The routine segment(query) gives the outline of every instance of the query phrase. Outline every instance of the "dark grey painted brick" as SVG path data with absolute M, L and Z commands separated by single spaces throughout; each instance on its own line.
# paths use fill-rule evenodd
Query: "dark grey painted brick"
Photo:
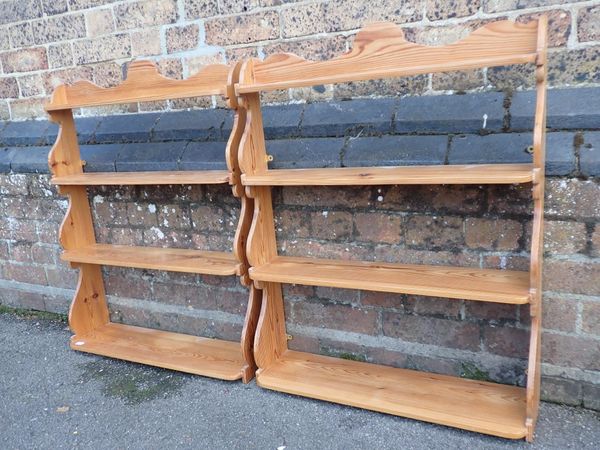
M 300 135 L 300 124 L 303 112 L 304 105 L 295 104 L 290 105 L 272 106 L 266 106 L 262 108 L 263 125 L 266 139 L 278 139 L 292 137 L 296 137 Z
M 59 128 L 58 124 L 48 121 L 48 127 L 41 138 L 40 145 L 53 145 L 57 138 L 58 134 Z
M 221 128 L 227 115 L 227 111 L 223 109 L 207 109 L 203 110 L 196 110 L 167 113 L 163 114 L 155 126 L 152 138 L 153 141 L 187 140 L 216 140 L 221 139 Z
M 532 156 L 527 151 L 528 147 L 532 145 L 532 133 L 506 133 L 482 136 L 478 135 L 462 135 L 453 137 L 448 158 L 450 164 L 506 163 L 527 163 L 532 161 Z
M 225 152 L 226 142 L 190 142 L 185 148 L 183 153 L 180 158 L 179 165 L 179 169 L 184 170 L 214 170 L 227 169 L 227 165 L 225 159 Z
M 483 131 L 499 131 L 503 128 L 504 112 L 504 94 L 495 92 L 476 94 L 409 97 L 401 99 L 395 116 L 395 131 L 399 133 L 477 133 Z
M 234 111 L 228 109 L 224 109 L 226 113 L 223 125 L 221 127 L 221 139 L 223 140 L 227 140 L 232 130 L 234 117 Z
M 554 132 L 546 134 L 546 174 L 557 176 L 573 174 L 576 170 L 576 162 L 574 148 L 575 133 L 569 132 Z
M 0 148 L 0 173 L 6 173 L 11 171 L 11 163 L 14 153 L 18 149 L 10 147 L 12 148 Z
M 272 140 L 266 142 L 267 153 L 273 156 L 273 161 L 269 162 L 269 168 L 277 169 L 286 168 L 313 168 L 340 167 L 340 154 L 344 145 L 344 138 L 312 138 L 309 139 Z
M 0 145 L 12 146 L 41 145 L 47 129 L 49 128 L 50 123 L 46 120 L 26 120 L 28 121 L 10 122 L 4 127 L 0 133 Z
M 580 169 L 581 173 L 586 176 L 596 176 L 600 175 L 600 132 L 586 132 L 584 135 L 584 143 L 579 149 Z
M 600 129 L 600 88 L 571 88 L 569 89 L 556 89 L 548 90 L 547 109 L 547 126 L 552 129 Z M 535 91 L 526 91 L 513 94 L 510 110 L 511 118 L 511 129 L 518 130 L 529 130 L 533 129 L 536 98 Z
M 104 118 L 105 117 L 100 116 L 94 117 L 75 118 L 75 125 L 77 130 L 78 138 L 78 142 L 81 144 L 87 144 L 92 143 L 94 139 L 94 135 L 96 130 Z
M 146 142 L 150 141 L 153 128 L 161 116 L 161 113 L 149 113 L 143 114 L 120 115 L 104 117 L 95 131 L 95 135 L 94 142 L 99 143 L 134 142 Z
M 444 164 L 448 138 L 444 136 L 384 136 L 382 137 L 370 137 L 351 139 L 348 144 L 343 160 L 344 166 L 353 166 L 357 167 L 368 166 L 408 165 L 427 164 Z
M 397 99 L 367 99 L 325 103 L 314 103 L 306 105 L 301 125 L 301 133 L 302 137 L 353 136 L 360 134 L 364 136 L 391 132 L 393 114 L 397 103 Z
M 12 156 L 11 168 L 14 172 L 29 173 L 49 173 L 48 162 L 48 154 L 51 148 L 50 146 L 30 146 L 17 148 L 16 149 Z
M 86 163 L 84 167 L 84 172 L 114 172 L 116 169 L 116 161 L 120 152 L 123 147 L 123 144 L 100 144 L 96 145 L 80 145 L 81 157 Z
M 118 172 L 125 171 L 141 171 L 164 170 L 177 170 L 180 157 L 187 143 L 177 141 L 172 142 L 156 143 L 132 143 L 123 145 L 116 160 L 116 169 Z

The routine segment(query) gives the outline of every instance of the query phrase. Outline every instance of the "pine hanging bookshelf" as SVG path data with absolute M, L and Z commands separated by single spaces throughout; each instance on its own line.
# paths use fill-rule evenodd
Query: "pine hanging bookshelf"
M 254 212 L 246 253 L 250 264 L 249 275 L 257 289 L 262 290 L 262 304 L 254 345 L 258 384 L 262 387 L 508 438 L 532 440 L 538 412 L 540 381 L 541 281 L 545 142 L 547 18 L 525 24 L 503 21 L 487 24 L 461 41 L 441 47 L 429 47 L 407 42 L 400 28 L 390 22 L 369 25 L 358 33 L 350 52 L 328 61 L 314 62 L 289 54 L 273 55 L 263 61 L 249 59 L 243 65 L 235 88 L 239 105 L 247 114 L 239 152 L 241 179 L 248 196 L 254 199 Z M 532 164 L 520 164 L 269 170 L 259 98 L 261 92 L 307 86 L 517 64 L 535 63 L 537 94 Z M 423 265 L 408 265 L 279 256 L 274 228 L 271 187 L 278 186 L 421 184 L 507 184 L 532 183 L 534 208 L 530 272 Z M 526 388 L 425 373 L 288 350 L 281 283 L 289 283 L 414 294 L 489 302 L 530 305 L 531 333 Z
M 244 285 L 249 285 L 244 245 L 254 200 L 246 198 L 241 187 L 237 154 L 241 131 L 232 131 L 225 152 L 228 170 L 198 171 L 168 171 L 101 173 L 84 173 L 72 112 L 74 108 L 214 95 L 227 96 L 229 107 L 235 111 L 234 122 L 245 121 L 245 111 L 238 110 L 233 88 L 241 66 L 210 65 L 194 76 L 184 80 L 169 79 L 159 74 L 156 65 L 149 61 L 136 61 L 129 66 L 127 79 L 117 86 L 104 89 L 86 81 L 58 86 L 46 107 L 51 119 L 60 126 L 59 134 L 48 158 L 53 184 L 57 185 L 60 193 L 69 197 L 69 208 L 60 229 L 60 241 L 64 249 L 62 259 L 79 269 L 79 280 L 69 312 L 69 324 L 74 334 L 69 345 L 76 350 L 222 379 L 251 381 L 256 368 L 252 353 L 253 338 L 258 314 L 257 297 L 252 286 L 240 343 L 132 326 L 110 322 L 101 269 L 103 265 L 225 276 L 238 275 Z M 231 184 L 233 194 L 241 200 L 240 218 L 232 252 L 224 252 L 101 244 L 96 242 L 86 186 L 102 185 L 227 184 Z

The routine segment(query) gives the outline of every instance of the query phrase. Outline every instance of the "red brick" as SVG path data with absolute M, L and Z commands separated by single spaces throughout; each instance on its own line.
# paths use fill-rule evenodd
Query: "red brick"
M 151 284 L 141 276 L 139 270 L 136 277 L 133 273 L 128 277 L 129 272 L 126 270 L 116 270 L 111 268 L 107 273 L 104 279 L 106 293 L 107 295 L 130 298 L 143 299 L 148 299 L 152 298 L 152 293 Z
M 218 0 L 184 0 L 185 14 L 186 18 L 189 20 L 204 18 L 215 15 L 219 14 L 219 7 Z
M 599 257 L 600 255 L 600 224 L 596 224 L 591 238 L 591 252 L 592 256 Z
M 54 223 L 50 223 L 41 221 L 36 224 L 33 222 L 26 222 L 28 228 L 31 228 L 28 233 L 30 233 L 30 240 L 33 242 L 39 240 L 39 242 L 51 244 L 58 244 L 58 226 Z M 35 233 L 37 228 L 37 234 Z
M 572 254 L 586 251 L 586 225 L 580 222 L 562 221 L 556 221 L 546 220 L 544 226 L 544 250 L 552 254 Z
M 405 296 L 402 294 L 397 294 L 384 292 L 366 291 L 362 291 L 360 295 L 360 300 L 361 304 L 368 306 L 375 306 L 385 308 L 391 308 L 396 309 L 403 310 L 404 306 Z
M 76 68 L 59 70 L 47 72 L 43 74 L 43 81 L 46 92 L 52 92 L 58 86 L 65 83 L 70 84 L 78 80 L 84 80 L 93 81 L 93 71 L 92 67 L 78 67 Z
M 48 54 L 49 68 L 54 69 L 71 66 L 73 63 L 73 57 L 71 45 L 70 43 L 60 43 L 49 45 L 48 50 Z
M 125 203 L 104 201 L 100 202 L 94 199 L 93 211 L 96 222 L 99 226 L 105 224 L 110 226 L 117 225 L 128 225 L 127 216 L 127 206 Z
M 47 99 L 38 97 L 36 98 L 29 98 L 10 101 L 11 117 L 14 120 L 20 120 L 37 119 L 45 114 L 44 106 Z
M 331 259 L 354 260 L 367 260 L 373 257 L 372 249 L 357 244 L 353 244 L 329 242 L 319 242 L 312 240 L 298 239 L 286 240 L 278 242 L 281 253 L 290 256 L 302 256 Z
M 590 180 L 579 180 L 574 178 L 572 179 L 551 179 L 546 182 L 546 215 L 553 215 L 563 217 L 586 218 L 592 219 L 596 217 L 600 216 L 600 202 L 597 201 L 600 194 L 600 184 Z
M 443 247 L 453 247 L 462 245 L 464 241 L 463 230 L 463 222 L 461 218 L 444 216 L 414 216 L 409 218 L 406 227 L 406 244 L 413 246 L 425 246 L 430 248 Z
M 73 51 L 75 62 L 77 65 L 106 61 L 110 61 L 116 59 L 131 57 L 131 46 L 129 34 L 114 34 L 90 39 L 75 41 L 73 44 Z
M 354 222 L 358 233 L 357 239 L 360 241 L 385 242 L 383 243 L 397 244 L 402 243 L 403 225 L 403 221 L 401 217 L 397 216 L 385 215 L 381 213 L 357 213 L 354 218 Z
M 291 340 L 288 341 L 288 348 L 292 350 L 305 352 L 312 353 L 319 353 L 320 347 L 318 339 L 313 336 L 309 336 L 294 334 Z
M 44 296 L 38 293 L 23 291 L 23 290 L 7 288 L 0 288 L 0 304 L 20 308 L 39 310 L 45 310 Z
M 586 333 L 593 334 L 600 337 L 600 303 L 595 303 L 587 302 L 583 303 L 582 316 L 582 330 Z
M 519 247 L 519 241 L 523 232 L 521 224 L 514 220 L 504 220 L 500 219 L 496 220 L 473 218 L 467 218 L 465 224 L 465 240 L 468 247 L 477 249 L 494 250 L 517 250 Z
M 293 37 L 321 33 L 325 33 L 331 30 L 327 22 L 327 5 L 324 3 L 312 3 L 305 5 L 300 5 L 281 10 L 281 25 L 283 37 Z
M 32 259 L 36 264 L 55 264 L 57 260 L 58 256 L 60 252 L 58 246 L 53 246 L 37 243 L 31 247 Z M 0 259 L 1 257 L 1 250 L 0 252 Z
M 138 31 L 131 32 L 132 57 L 142 56 L 149 56 L 161 54 L 160 29 L 158 28 L 153 28 L 149 29 L 145 29 Z
M 27 97 L 41 95 L 45 94 L 41 76 L 38 73 L 33 75 L 27 75 L 19 77 L 18 80 L 22 97 Z
M 553 333 L 547 332 L 542 335 L 542 361 L 548 363 L 563 367 L 577 368 L 596 371 L 600 370 L 600 340 L 576 336 L 557 335 Z
M 230 224 L 232 222 L 232 218 L 227 215 L 224 209 L 214 205 L 191 205 L 191 218 L 194 229 L 203 230 L 214 232 L 221 232 L 226 229 L 236 228 Z M 238 225 L 235 221 L 234 225 Z
M 127 216 L 131 225 L 156 226 L 158 222 L 157 223 L 156 205 L 149 204 L 127 203 Z
M 305 206 L 310 205 L 316 207 L 321 207 L 325 206 L 329 207 L 338 206 L 352 208 L 366 207 L 370 205 L 370 193 L 368 189 L 362 188 L 352 188 L 340 189 L 336 187 L 309 188 L 299 187 L 287 187 L 283 189 L 283 203 L 287 205 Z
M 483 332 L 484 346 L 490 352 L 499 355 L 510 357 L 524 358 L 528 357 L 530 332 L 527 330 L 509 327 L 485 327 Z
M 48 69 L 48 64 L 46 50 L 44 47 L 36 47 L 2 53 L 0 56 L 4 73 L 27 72 Z
M 600 6 L 592 6 L 580 9 L 578 14 L 577 21 L 578 38 L 580 42 L 600 40 Z
M 33 21 L 33 33 L 35 38 L 36 44 L 46 44 L 50 42 L 62 41 L 85 37 L 86 33 L 85 19 L 83 14 L 71 14 L 67 15 L 63 15 L 42 20 Z
M 47 284 L 46 273 L 42 266 L 23 264 L 19 264 L 6 262 L 3 267 L 4 278 L 25 283 L 45 285 Z
M 408 359 L 408 367 L 411 369 L 423 372 L 434 373 L 455 376 L 459 376 L 460 372 L 460 367 L 458 361 L 430 357 L 419 355 L 410 355 Z
M 501 215 L 508 214 L 531 214 L 533 210 L 533 204 L 530 186 L 520 184 L 518 185 L 497 185 L 491 186 L 487 189 L 488 197 L 487 211 Z
M 212 310 L 216 309 L 216 298 L 213 292 L 206 289 L 199 289 L 198 285 L 190 284 L 168 283 L 157 283 L 155 282 L 153 286 L 154 291 L 153 298 L 157 301 L 167 304 L 184 306 L 191 309 L 205 309 Z
M 279 14 L 275 11 L 267 11 L 258 13 L 239 16 L 214 18 L 205 20 L 206 39 L 206 43 L 210 45 L 229 45 L 276 39 L 279 35 Z
M 117 245 L 145 245 L 146 241 L 145 237 L 142 232 L 142 230 L 136 229 L 132 229 L 128 227 L 118 228 L 110 228 L 108 237 L 109 243 Z M 148 238 L 148 244 L 153 242 Z
M 279 53 L 292 53 L 302 57 L 313 61 L 330 59 L 340 55 L 346 51 L 346 47 L 347 37 L 339 35 L 337 36 L 321 37 L 317 39 L 310 39 L 294 41 L 287 41 L 266 45 L 264 48 L 264 54 L 268 56 Z
M 302 325 L 323 328 L 329 328 L 364 334 L 377 335 L 377 313 L 372 310 L 365 310 L 345 305 L 329 304 L 325 305 L 311 302 L 299 302 L 294 304 L 293 310 L 294 318 L 294 322 Z
M 311 220 L 311 216 L 304 211 L 288 210 L 284 210 L 278 211 L 275 217 L 275 224 L 278 235 L 303 238 L 311 236 L 311 230 L 310 226 Z
M 32 253 L 32 243 L 23 241 L 15 241 L 10 243 L 10 258 L 12 261 L 23 262 L 33 262 Z
M 577 305 L 575 301 L 562 298 L 559 296 L 545 294 L 543 299 L 542 314 L 542 325 L 544 329 L 568 332 L 575 332 L 577 316 Z
M 422 317 L 389 312 L 383 312 L 383 334 L 390 337 L 399 338 L 406 341 L 475 351 L 479 349 L 479 326 L 476 324 L 429 317 Z
M 112 9 L 108 8 L 106 9 L 100 9 L 92 10 L 86 13 L 86 20 L 88 25 L 87 32 L 88 37 L 94 37 L 111 33 L 115 30 L 114 19 Z
M 414 313 L 420 315 L 428 315 L 449 317 L 454 318 L 458 318 L 462 304 L 462 300 L 449 299 L 434 297 L 413 296 L 409 294 L 405 301 L 405 311 Z
M 594 260 L 577 262 L 574 261 L 549 259 L 544 262 L 544 268 L 543 272 L 544 280 L 544 289 L 552 291 L 573 293 L 575 294 L 596 295 L 600 294 L 600 263 L 592 261 Z
M 329 211 L 325 210 L 323 211 L 311 213 L 312 235 L 317 239 L 335 240 L 349 238 L 352 233 L 352 218 L 351 213 L 339 211 Z
M 46 268 L 46 273 L 49 286 L 59 287 L 60 288 L 75 289 L 77 285 L 78 281 L 78 271 L 66 268 L 59 266 L 54 267 L 50 267 Z
M 3 238 L 20 241 L 37 242 L 36 226 L 36 222 L 27 220 L 23 220 L 0 217 L 0 232 Z
M 473 301 L 465 301 L 465 314 L 467 318 L 481 319 L 495 321 L 516 320 L 517 316 L 517 307 L 514 305 Z
M 315 293 L 314 295 L 322 299 L 326 299 L 334 302 L 341 303 L 355 304 L 358 303 L 360 291 L 353 289 L 344 289 L 324 287 L 315 287 Z

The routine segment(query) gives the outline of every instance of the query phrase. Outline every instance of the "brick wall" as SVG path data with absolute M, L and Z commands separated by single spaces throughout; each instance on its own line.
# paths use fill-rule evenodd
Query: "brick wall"
M 279 250 L 281 254 L 528 270 L 531 218 L 530 185 L 518 186 L 389 186 L 344 189 L 291 187 L 275 190 L 274 198 Z M 432 164 L 530 161 L 532 92 L 504 93 L 494 92 L 452 96 L 357 100 L 343 102 L 266 106 L 264 112 L 268 152 L 274 156 L 272 168 L 408 164 Z M 600 88 L 553 89 L 549 94 L 543 336 L 543 398 L 598 409 L 600 383 L 600 157 Z M 528 341 L 528 309 L 467 301 L 286 285 L 286 318 L 292 348 L 423 370 L 523 384 Z M 48 183 L 46 158 L 57 127 L 41 120 L 0 124 L 0 176 L 0 304 L 66 312 L 76 283 L 76 273 L 59 260 L 58 228 L 67 204 Z M 183 187 L 92 188 L 89 192 L 98 241 L 111 243 L 229 250 L 239 209 L 228 187 Z M 76 119 L 86 171 L 223 169 L 223 153 L 232 117 L 219 108 L 192 111 L 98 117 Z M 111 315 L 115 321 L 230 339 L 238 339 L 247 295 L 235 278 L 205 277 L 174 273 L 105 268 Z
M 600 84 L 600 1 L 538 0 L 459 0 L 451 2 L 436 0 L 378 0 L 367 2 L 344 0 L 318 1 L 256 0 L 233 1 L 223 0 L 6 0 L 0 3 L 0 120 L 44 117 L 42 109 L 43 99 L 60 83 L 77 79 L 89 79 L 102 86 L 114 85 L 122 78 L 128 62 L 137 58 L 147 58 L 159 61 L 162 72 L 171 77 L 189 76 L 197 72 L 202 65 L 214 62 L 231 62 L 247 56 L 264 57 L 284 50 L 317 59 L 334 56 L 348 49 L 357 30 L 366 22 L 377 20 L 394 21 L 402 26 L 408 39 L 419 43 L 438 44 L 456 40 L 487 21 L 505 18 L 525 21 L 544 13 L 550 16 L 549 86 Z M 449 90 L 460 91 L 530 88 L 532 84 L 531 70 L 523 66 L 509 69 L 472 70 L 455 74 L 422 75 L 406 79 L 367 83 L 363 82 L 277 92 L 265 96 L 265 101 L 327 100 L 372 95 L 375 87 L 378 95 L 396 95 L 442 93 Z M 216 98 L 211 101 L 192 100 L 130 105 L 111 110 L 125 112 L 184 108 L 190 106 L 209 107 L 219 104 Z

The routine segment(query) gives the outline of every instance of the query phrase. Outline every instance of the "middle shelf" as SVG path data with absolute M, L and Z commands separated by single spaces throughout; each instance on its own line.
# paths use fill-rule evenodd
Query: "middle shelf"
M 80 249 L 68 250 L 64 251 L 62 255 L 63 260 L 74 263 L 83 263 L 124 267 L 149 269 L 224 276 L 233 275 L 239 275 L 239 263 L 232 253 L 212 251 L 151 247 L 143 247 L 122 245 L 100 244 L 95 244 Z
M 250 279 L 261 281 L 377 291 L 429 296 L 484 301 L 511 304 L 525 304 L 529 302 L 530 281 L 529 272 L 443 266 L 395 264 L 376 262 L 350 261 L 278 256 L 272 262 L 256 267 L 250 268 Z
M 252 175 L 245 174 L 241 176 L 244 185 L 253 186 L 324 186 L 347 185 L 380 185 L 397 184 L 401 185 L 420 184 L 507 184 L 532 182 L 533 178 L 533 164 L 475 164 L 471 165 L 444 165 L 361 167 L 298 169 L 275 169 Z
M 72 185 L 157 185 L 180 184 L 224 184 L 229 182 L 230 177 L 228 170 L 208 170 L 206 171 L 157 171 L 135 172 L 90 172 L 54 177 L 50 180 L 52 184 L 65 186 Z

